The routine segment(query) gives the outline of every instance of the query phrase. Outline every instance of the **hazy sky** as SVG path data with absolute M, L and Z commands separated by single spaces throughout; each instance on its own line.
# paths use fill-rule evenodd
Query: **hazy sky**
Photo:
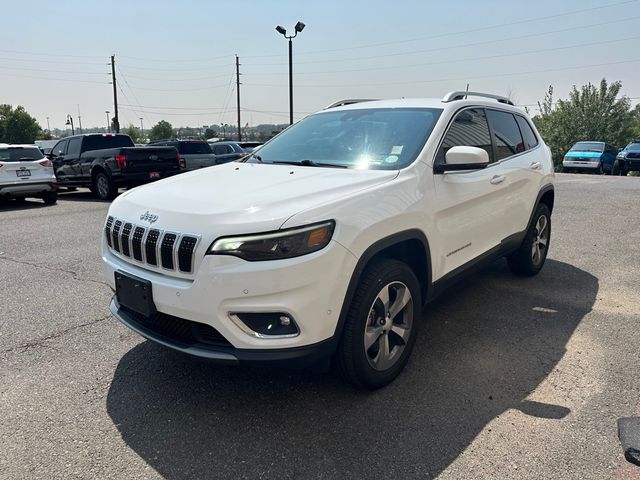
M 179 2 L 140 0 L 100 2 L 89 0 L 2 0 L 2 27 L 0 31 L 0 103 L 24 105 L 43 127 L 63 127 L 68 113 L 77 121 L 79 105 L 83 126 L 103 126 L 106 122 L 105 110 L 113 111 L 108 56 L 116 54 L 121 125 L 139 125 L 142 116 L 145 129 L 164 118 L 176 126 L 197 126 L 236 122 L 235 53 L 241 58 L 242 124 L 287 123 L 288 117 L 287 41 L 273 29 L 279 24 L 291 31 L 299 19 L 308 26 L 294 41 L 295 119 L 342 98 L 440 97 L 450 90 L 462 90 L 469 81 L 471 89 L 509 95 L 520 105 L 535 105 L 552 83 L 558 96 L 565 97 L 572 85 L 599 81 L 602 77 L 623 82 L 623 93 L 640 101 L 640 1 L 552 0 L 413 1 L 405 0 L 334 1 L 183 0 Z

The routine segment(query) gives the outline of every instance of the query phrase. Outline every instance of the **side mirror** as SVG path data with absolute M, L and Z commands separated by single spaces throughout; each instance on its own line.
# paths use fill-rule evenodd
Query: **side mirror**
M 488 154 L 484 149 L 468 146 L 456 146 L 449 149 L 445 156 L 445 163 L 437 165 L 435 169 L 435 173 L 442 173 L 448 171 L 475 170 L 486 168 L 489 164 L 489 158 Z

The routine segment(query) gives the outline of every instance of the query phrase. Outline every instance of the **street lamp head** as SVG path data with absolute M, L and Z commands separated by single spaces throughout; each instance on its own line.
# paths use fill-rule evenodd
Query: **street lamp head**
M 278 25 L 276 28 L 275 28 L 277 32 L 285 36 L 286 36 L 286 29 L 283 27 Z
M 302 32 L 305 27 L 305 25 L 303 22 L 299 21 L 298 21 L 295 26 L 295 30 L 297 33 Z

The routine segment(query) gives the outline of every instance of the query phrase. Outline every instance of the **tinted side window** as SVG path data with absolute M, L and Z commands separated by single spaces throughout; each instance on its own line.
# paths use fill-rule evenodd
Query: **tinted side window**
M 69 139 L 69 141 L 67 149 L 67 155 L 79 155 L 82 139 L 81 137 L 75 137 L 77 138 L 73 138 Z
M 207 143 L 203 142 L 182 142 L 181 145 L 180 152 L 184 154 L 208 154 L 212 153 L 211 147 Z
M 475 109 L 466 109 L 456 115 L 444 138 L 436 158 L 436 163 L 445 163 L 445 156 L 447 151 L 454 146 L 471 146 L 484 149 L 489 155 L 490 162 L 493 162 L 493 154 L 488 124 L 484 110 L 480 108 Z
M 213 153 L 219 155 L 227 154 L 233 152 L 232 148 L 227 145 L 215 145 L 213 149 Z
M 86 137 L 83 146 L 83 151 L 97 150 L 122 147 L 133 147 L 134 145 L 130 137 L 123 135 L 90 135 Z
M 525 151 L 524 143 L 520 131 L 513 114 L 505 112 L 493 110 L 487 110 L 487 116 L 493 132 L 494 141 L 496 149 L 496 161 L 500 160 Z
M 517 123 L 520 128 L 524 140 L 525 148 L 527 149 L 531 149 L 538 145 L 538 141 L 536 136 L 528 121 L 524 117 L 516 116 Z
M 65 154 L 66 152 L 68 140 L 63 140 L 57 143 L 52 152 L 55 156 L 60 156 Z

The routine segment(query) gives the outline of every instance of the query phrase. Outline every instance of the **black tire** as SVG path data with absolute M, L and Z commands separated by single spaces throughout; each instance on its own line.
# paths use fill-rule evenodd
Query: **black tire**
M 117 194 L 117 188 L 109 176 L 104 172 L 98 172 L 93 178 L 92 186 L 92 190 L 97 197 L 101 200 L 110 200 L 114 199 Z
M 623 171 L 620 166 L 620 164 L 618 160 L 615 160 L 612 169 L 612 175 L 617 175 L 615 176 L 622 175 L 621 171 L 622 172 Z
M 43 194 L 42 198 L 45 204 L 50 205 L 56 204 L 58 196 L 58 192 L 56 191 L 50 191 Z
M 519 249 L 507 257 L 509 267 L 513 273 L 525 276 L 532 276 L 538 274 L 544 265 L 548 251 L 551 235 L 551 215 L 548 207 L 544 204 L 539 204 L 534 214 L 531 224 Z M 545 225 L 542 229 L 542 235 L 539 235 L 538 230 L 542 216 L 546 219 Z M 534 249 L 536 243 L 538 244 L 537 257 Z M 543 235 L 546 243 L 543 247 L 541 242 Z
M 604 171 L 602 163 L 600 163 L 596 172 L 596 174 L 601 175 L 605 174 L 604 173 Z
M 414 273 L 405 263 L 390 259 L 384 259 L 375 262 L 366 268 L 361 277 L 348 311 L 342 335 L 334 360 L 341 375 L 353 386 L 360 389 L 377 389 L 393 381 L 400 373 L 407 362 L 416 339 L 421 313 L 421 297 L 419 283 Z M 395 301 L 399 301 L 401 295 L 410 294 L 410 299 L 394 318 L 384 314 L 378 317 L 373 310 L 382 305 L 378 297 L 385 290 L 389 295 L 389 306 L 393 307 Z M 385 341 L 391 356 L 386 356 L 386 362 L 391 362 L 387 368 L 381 362 L 379 370 L 373 364 L 377 358 L 383 358 L 379 350 Z M 382 333 L 376 337 L 377 333 L 371 334 L 371 338 L 377 338 L 367 350 L 365 346 L 365 332 L 368 326 L 371 331 L 380 329 Z M 392 327 L 399 327 L 406 332 L 406 341 L 401 338 Z M 378 355 L 372 358 L 372 352 L 378 349 Z M 403 323 L 396 323 L 400 319 Z

